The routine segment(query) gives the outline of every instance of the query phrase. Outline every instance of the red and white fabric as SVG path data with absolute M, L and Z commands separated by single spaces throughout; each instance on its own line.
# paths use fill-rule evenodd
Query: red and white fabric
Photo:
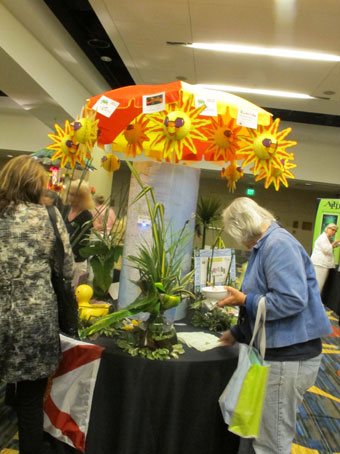
M 102 353 L 104 349 L 99 346 L 83 342 L 61 335 L 60 335 L 62 355 L 62 360 L 56 373 L 52 378 L 52 382 L 44 404 L 44 430 L 57 439 L 79 450 L 84 452 L 86 439 L 94 390 Z

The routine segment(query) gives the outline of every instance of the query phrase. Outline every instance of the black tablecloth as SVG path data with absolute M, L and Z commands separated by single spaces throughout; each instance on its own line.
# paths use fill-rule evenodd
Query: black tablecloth
M 138 357 L 132 357 L 117 347 L 113 339 L 99 338 L 95 343 L 105 347 L 99 370 L 95 388 L 86 445 L 86 454 L 237 454 L 239 439 L 228 431 L 222 417 L 218 402 L 218 398 L 225 387 L 237 365 L 238 347 L 221 347 L 205 352 L 200 352 L 192 348 L 185 347 L 186 352 L 177 360 L 153 361 Z M 191 328 L 181 327 L 176 330 L 189 331 Z M 65 452 L 70 452 L 65 444 Z
M 324 304 L 338 315 L 340 315 L 340 274 L 337 270 L 337 268 L 333 269 L 330 269 L 329 274 L 323 289 L 321 297 Z

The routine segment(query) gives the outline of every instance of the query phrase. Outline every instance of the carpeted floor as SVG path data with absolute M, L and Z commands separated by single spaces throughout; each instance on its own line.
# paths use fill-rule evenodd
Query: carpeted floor
M 338 317 L 331 311 L 326 311 L 333 327 L 333 333 L 328 337 L 323 339 L 323 357 L 321 366 L 315 386 L 309 389 L 305 396 L 303 404 L 299 408 L 297 422 L 297 431 L 292 454 L 340 454 L 340 329 L 338 325 Z M 0 454 L 18 454 L 18 446 L 16 418 L 12 409 L 4 404 L 4 385 L 0 385 Z
M 314 386 L 306 393 L 303 404 L 299 408 L 297 423 L 296 443 L 293 447 L 292 454 L 340 454 L 340 329 L 338 325 L 338 316 L 331 311 L 327 311 L 328 316 L 332 324 L 333 332 L 329 337 L 323 339 L 323 357 L 317 380 Z

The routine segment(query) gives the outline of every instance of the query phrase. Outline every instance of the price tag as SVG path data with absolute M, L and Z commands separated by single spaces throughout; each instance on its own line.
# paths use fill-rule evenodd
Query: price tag
M 103 95 L 99 99 L 92 108 L 94 110 L 99 113 L 108 118 L 110 118 L 119 105 L 119 102 L 113 100 Z
M 238 111 L 237 120 L 237 125 L 246 127 L 254 129 L 257 129 L 258 119 L 258 113 L 255 111 L 242 108 L 241 107 Z

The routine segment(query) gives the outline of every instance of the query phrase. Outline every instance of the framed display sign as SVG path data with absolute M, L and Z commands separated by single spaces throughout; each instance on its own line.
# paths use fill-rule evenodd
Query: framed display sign
M 211 268 L 210 282 L 215 285 L 226 285 L 227 280 L 235 283 L 236 277 L 236 270 L 235 249 L 196 249 L 194 258 L 195 276 L 195 293 L 199 293 L 203 287 L 207 286 L 208 265 L 210 270 Z

